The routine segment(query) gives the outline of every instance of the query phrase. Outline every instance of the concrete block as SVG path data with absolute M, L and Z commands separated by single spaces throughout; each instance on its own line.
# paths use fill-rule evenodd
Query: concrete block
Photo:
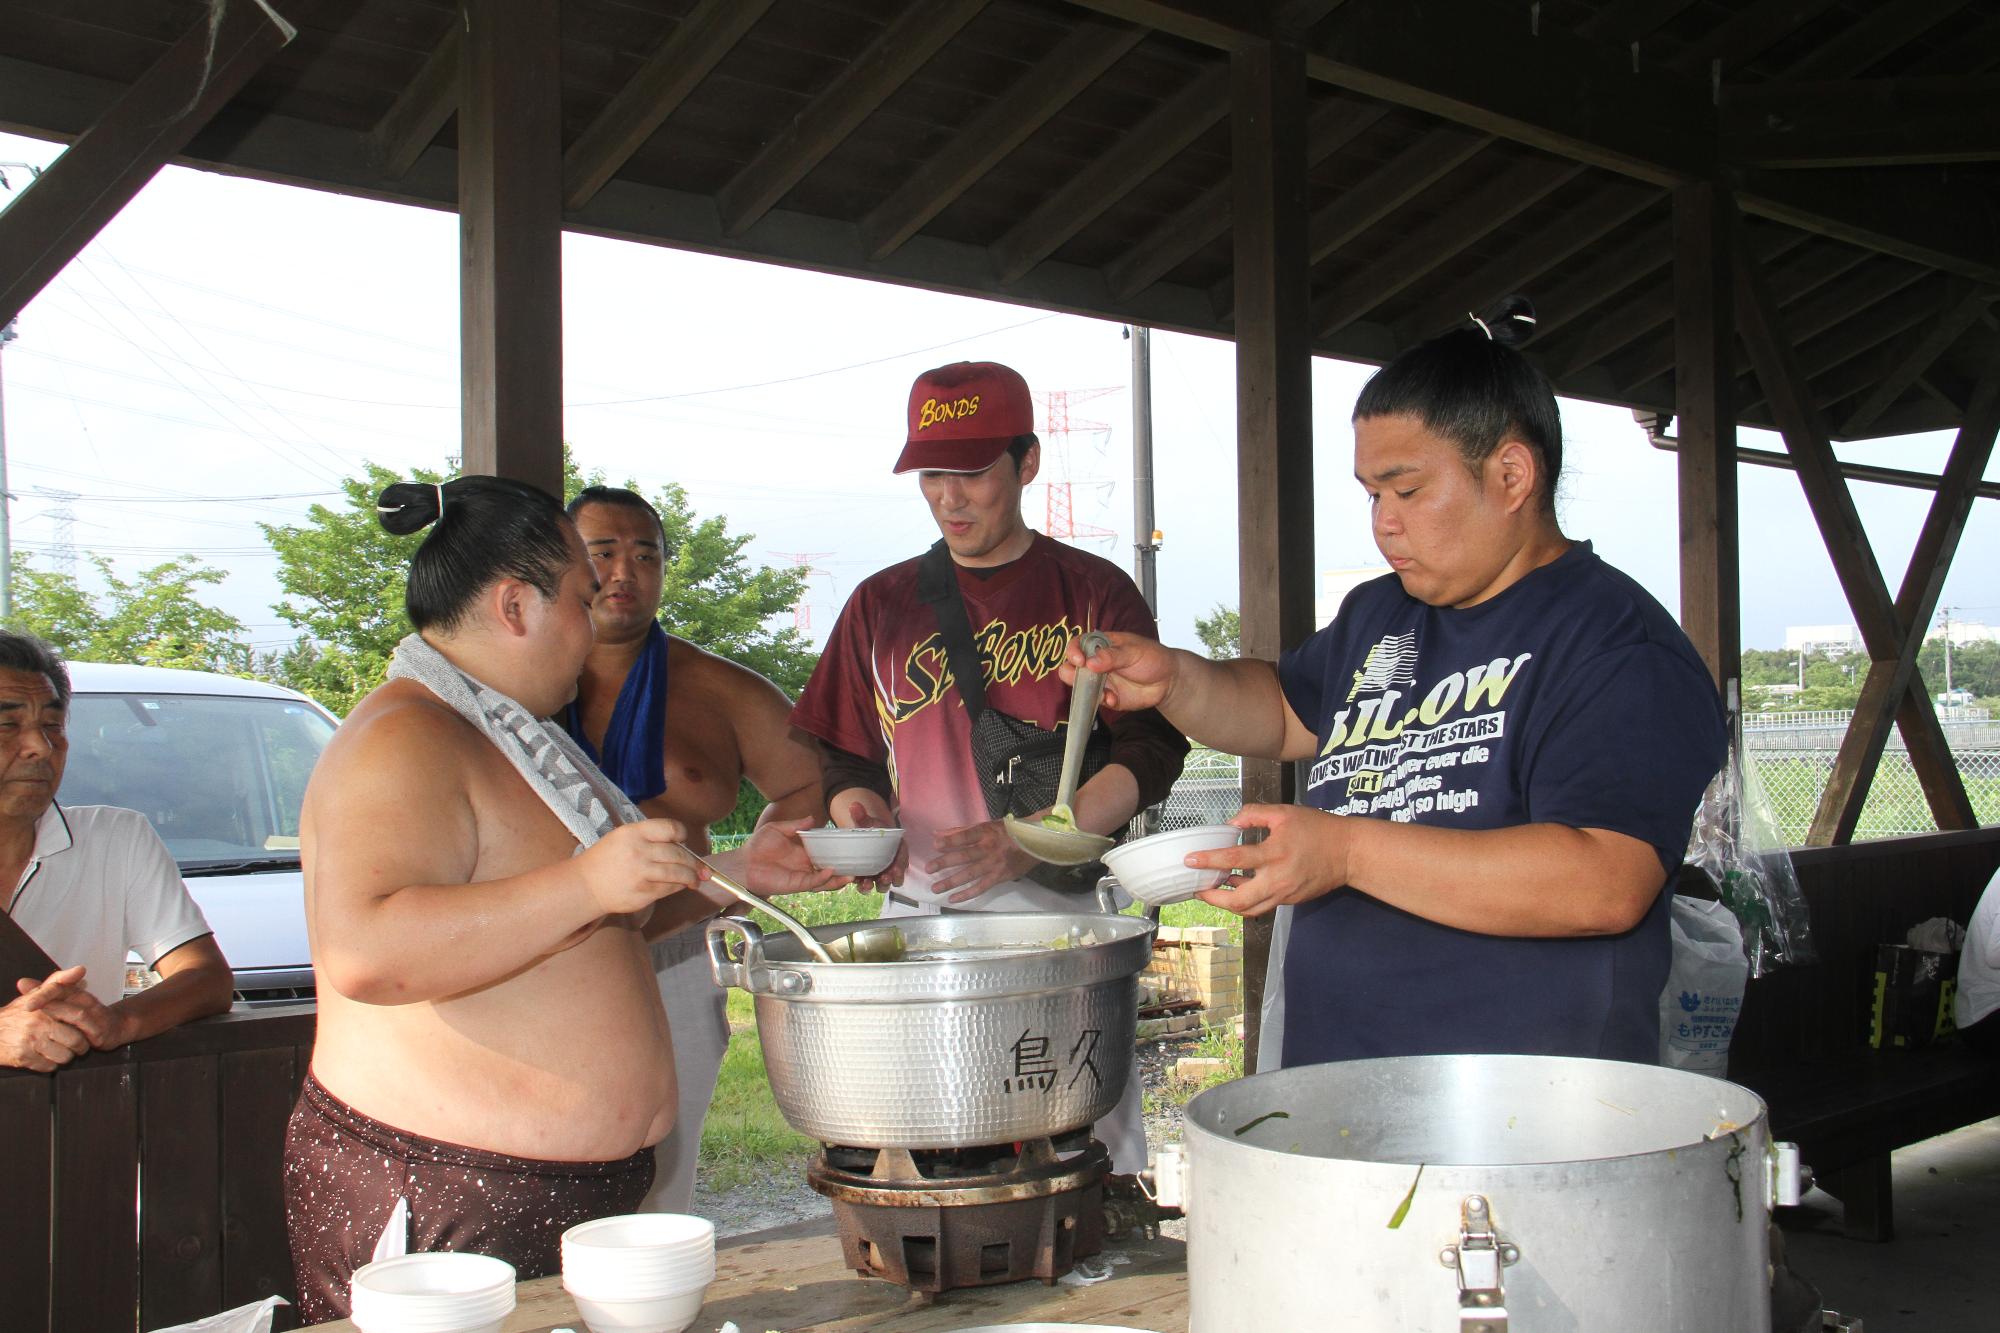
M 1227 1062 L 1218 1058 L 1196 1057 L 1183 1057 L 1176 1060 L 1171 1076 L 1177 1081 L 1187 1083 L 1200 1083 L 1215 1074 L 1223 1072 Z

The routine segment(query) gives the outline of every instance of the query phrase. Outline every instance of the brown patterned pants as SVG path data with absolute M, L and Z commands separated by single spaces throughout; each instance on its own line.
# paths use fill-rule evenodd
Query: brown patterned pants
M 353 1271 L 369 1262 L 399 1197 L 409 1202 L 408 1252 L 467 1251 L 504 1259 L 523 1280 L 559 1272 L 561 1233 L 584 1220 L 635 1212 L 653 1180 L 654 1158 L 650 1147 L 617 1161 L 575 1162 L 526 1159 L 431 1140 L 392 1128 L 359 1113 L 339 1100 L 309 1074 L 289 1124 L 283 1168 L 287 1225 L 299 1293 L 299 1314 L 308 1325 L 346 1317 L 350 1314 L 349 1285 Z

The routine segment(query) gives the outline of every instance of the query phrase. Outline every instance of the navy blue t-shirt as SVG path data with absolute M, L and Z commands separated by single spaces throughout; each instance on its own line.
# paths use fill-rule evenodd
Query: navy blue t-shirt
M 1696 805 L 1724 758 L 1724 713 L 1707 669 L 1674 619 L 1636 583 L 1578 544 L 1486 602 L 1463 609 L 1430 606 L 1408 595 L 1392 574 L 1351 592 L 1333 622 L 1279 661 L 1278 673 L 1289 705 L 1318 736 L 1321 749 L 1310 766 L 1305 803 L 1334 813 L 1467 829 L 1495 829 L 1539 822 L 1611 830 L 1651 843 L 1669 873 L 1682 862 Z M 1484 935 L 1431 922 L 1344 887 L 1296 907 L 1284 968 L 1284 1064 L 1429 1053 L 1526 1053 L 1657 1061 L 1658 997 L 1669 971 L 1669 892 L 1663 891 L 1640 925 L 1618 936 L 1536 939 Z

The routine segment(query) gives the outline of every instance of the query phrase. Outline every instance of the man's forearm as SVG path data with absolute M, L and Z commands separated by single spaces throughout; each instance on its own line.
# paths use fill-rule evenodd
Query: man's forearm
M 720 914 L 736 901 L 722 890 L 709 888 L 705 883 L 701 888 L 672 894 L 655 905 L 642 930 L 643 938 L 651 943 L 704 923 Z
M 1287 759 L 1307 757 L 1297 752 L 1299 737 L 1289 734 L 1290 711 L 1273 663 L 1255 659 L 1214 661 L 1183 650 L 1173 650 L 1179 658 L 1173 689 L 1158 710 L 1192 740 L 1225 753 L 1258 758 Z M 1304 737 L 1307 752 L 1310 748 L 1310 736 Z
M 1139 790 L 1137 781 L 1132 772 L 1120 764 L 1108 764 L 1077 789 L 1072 811 L 1079 829 L 1097 834 L 1114 835 L 1130 821 L 1138 809 Z
M 1615 833 L 1545 823 L 1490 830 L 1466 830 L 1328 815 L 1339 822 L 1339 832 L 1352 836 L 1346 851 L 1347 883 L 1390 905 L 1441 924 L 1484 934 L 1523 937 L 1562 937 L 1621 933 L 1639 922 L 1665 880 L 1658 856 L 1647 843 Z
M 228 1010 L 233 998 L 233 978 L 227 968 L 199 967 L 175 972 L 148 989 L 125 998 L 108 1007 L 118 1021 L 120 1045 L 143 1040 L 181 1024 Z

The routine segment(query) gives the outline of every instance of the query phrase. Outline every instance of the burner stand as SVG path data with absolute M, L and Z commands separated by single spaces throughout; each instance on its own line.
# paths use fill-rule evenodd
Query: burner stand
M 814 1159 L 807 1173 L 812 1188 L 832 1199 L 844 1256 L 856 1272 L 928 1293 L 1038 1278 L 1051 1285 L 1079 1259 L 1099 1253 L 1104 1239 L 1102 1183 L 1109 1170 L 1108 1151 L 1084 1133 L 1059 1143 L 1043 1138 L 1001 1148 L 964 1150 L 852 1149 L 829 1145 Z

